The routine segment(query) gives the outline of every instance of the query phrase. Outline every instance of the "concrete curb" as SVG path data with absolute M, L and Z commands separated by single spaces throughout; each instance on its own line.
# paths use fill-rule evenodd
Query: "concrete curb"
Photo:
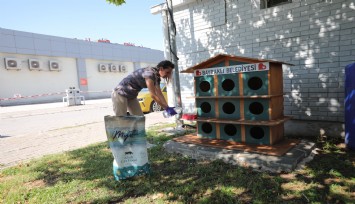
M 315 147 L 315 143 L 303 140 L 297 145 L 282 156 L 273 156 L 237 150 L 232 150 L 217 148 L 202 146 L 193 144 L 181 143 L 170 140 L 163 145 L 166 151 L 170 153 L 175 153 L 195 159 L 200 160 L 206 160 L 211 161 L 220 159 L 227 163 L 240 166 L 253 168 L 259 171 L 265 171 L 278 173 L 283 172 L 290 172 L 294 170 L 300 162 L 310 155 L 310 154 Z

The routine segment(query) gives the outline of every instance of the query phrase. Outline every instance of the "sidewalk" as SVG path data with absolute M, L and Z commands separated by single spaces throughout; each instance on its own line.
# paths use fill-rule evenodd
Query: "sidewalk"
M 0 134 L 0 169 L 17 164 L 17 163 L 50 154 L 59 153 L 83 147 L 99 142 L 103 142 L 107 140 L 104 126 L 103 115 L 112 115 L 112 110 L 111 99 L 87 100 L 85 105 L 67 107 L 61 103 L 56 103 L 2 107 L 0 109 L 0 117 L 1 123 L 5 124 L 9 121 L 24 121 L 33 122 L 35 125 L 29 124 L 29 127 L 25 128 L 24 132 L 18 133 L 18 130 L 12 130 L 21 128 L 21 124 L 16 124 L 11 131 L 14 133 L 5 135 L 1 134 L 7 130 L 1 130 Z M 150 113 L 145 115 L 146 119 L 146 128 L 156 124 L 174 122 L 168 121 L 163 117 L 161 112 L 155 113 Z M 78 120 L 82 123 L 70 121 L 70 126 L 62 120 L 61 127 L 50 127 L 50 119 L 58 115 L 65 115 L 67 114 L 70 120 Z M 78 117 L 75 119 L 75 114 L 85 115 L 85 113 L 90 113 L 87 117 L 83 118 Z M 35 127 L 36 123 L 39 127 L 47 123 L 46 128 L 41 128 Z M 34 120 L 36 118 L 41 121 L 37 123 L 30 120 Z M 26 122 L 19 122 L 24 125 Z

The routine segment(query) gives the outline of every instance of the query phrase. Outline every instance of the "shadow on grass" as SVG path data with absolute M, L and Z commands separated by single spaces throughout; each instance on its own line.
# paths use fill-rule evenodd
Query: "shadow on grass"
M 351 196 L 355 189 L 354 180 L 354 152 L 345 153 L 343 149 L 328 150 L 317 156 L 309 164 L 305 171 L 291 173 L 294 177 L 287 178 L 286 174 L 273 174 L 256 172 L 251 169 L 226 164 L 221 161 L 207 162 L 201 162 L 178 155 L 166 153 L 161 145 L 174 136 L 154 135 L 154 133 L 148 133 L 148 140 L 157 145 L 149 150 L 149 155 L 152 168 L 152 174 L 141 177 L 137 177 L 118 182 L 114 180 L 112 173 L 112 164 L 113 158 L 111 152 L 104 143 L 73 151 L 67 153 L 63 159 L 48 159 L 43 163 L 34 166 L 32 170 L 42 172 L 37 179 L 41 179 L 49 186 L 80 180 L 82 182 L 93 182 L 96 189 L 107 189 L 110 194 L 99 195 L 88 202 L 97 203 L 115 203 L 129 200 L 143 198 L 151 203 L 155 200 L 154 195 L 161 193 L 160 199 L 165 202 L 202 203 L 303 203 L 311 202 L 332 203 L 346 203 L 355 198 Z M 293 186 L 284 189 L 284 185 L 296 182 Z M 302 183 L 305 187 L 299 189 L 298 183 Z M 343 191 L 339 191 L 333 186 L 339 186 Z M 343 190 L 349 192 L 344 194 Z
M 303 201 L 308 203 L 312 202 L 327 203 L 352 203 L 355 199 L 355 178 L 354 174 L 355 168 L 355 151 L 350 151 L 346 149 L 342 138 L 334 138 L 328 141 L 313 141 L 317 143 L 318 150 L 312 161 L 308 162 L 303 170 L 296 171 L 289 174 L 284 174 L 276 175 L 280 178 L 281 186 L 282 186 L 289 185 L 285 188 L 282 189 L 284 195 L 293 195 L 289 197 L 284 196 L 285 201 L 299 202 Z M 288 178 L 291 174 L 295 178 Z M 293 185 L 288 184 L 292 183 Z
M 313 161 L 308 163 L 307 166 L 306 173 L 296 175 L 298 180 L 310 185 L 313 187 L 305 190 L 304 189 L 303 195 L 307 200 L 314 201 L 319 201 L 325 203 L 353 203 L 355 199 L 355 152 L 353 151 L 346 150 L 343 141 L 333 141 L 319 144 L 319 154 L 314 157 Z M 311 185 L 312 184 L 318 184 L 316 185 Z

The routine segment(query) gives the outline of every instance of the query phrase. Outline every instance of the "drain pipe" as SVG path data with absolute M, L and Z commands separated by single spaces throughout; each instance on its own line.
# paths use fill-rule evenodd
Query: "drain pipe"
M 175 107 L 182 107 L 181 95 L 180 84 L 179 74 L 178 61 L 175 35 L 176 37 L 176 29 L 173 17 L 173 11 L 172 0 L 166 0 L 165 9 L 162 10 L 163 24 L 164 30 L 165 44 L 164 42 L 165 48 L 165 52 L 166 58 L 170 59 L 175 66 L 173 74 L 173 78 L 172 82 L 174 94 L 173 101 Z M 176 128 L 180 128 L 183 126 L 183 122 L 181 119 L 182 113 L 180 113 L 175 116 Z

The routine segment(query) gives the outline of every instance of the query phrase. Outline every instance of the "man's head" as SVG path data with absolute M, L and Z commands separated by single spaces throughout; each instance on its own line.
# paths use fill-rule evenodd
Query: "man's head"
M 160 76 L 168 81 L 169 81 L 170 78 L 171 80 L 171 75 L 174 68 L 174 64 L 170 61 L 166 60 L 162 61 L 157 65 L 157 67 L 159 70 L 159 74 Z

